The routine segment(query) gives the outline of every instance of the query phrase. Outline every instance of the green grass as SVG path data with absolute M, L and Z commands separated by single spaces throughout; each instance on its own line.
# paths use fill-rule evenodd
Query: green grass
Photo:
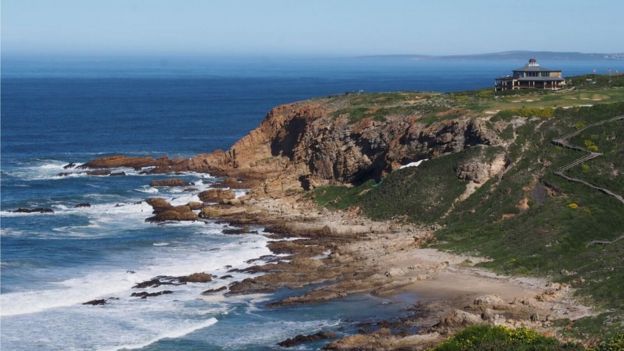
M 312 195 L 315 202 L 321 206 L 334 209 L 345 209 L 357 205 L 365 194 L 375 186 L 375 182 L 371 180 L 357 186 L 352 187 L 337 185 L 322 186 L 313 190 Z
M 574 88 L 559 91 L 539 90 L 518 90 L 495 94 L 492 89 L 448 93 L 411 92 L 362 93 L 352 93 L 328 98 L 324 101 L 330 108 L 332 117 L 346 117 L 351 124 L 367 119 L 384 121 L 391 117 L 399 118 L 412 117 L 422 118 L 423 123 L 427 125 L 439 121 L 459 116 L 480 117 L 485 113 L 492 114 L 500 113 L 504 117 L 516 116 L 529 117 L 538 116 L 550 118 L 556 108 L 624 102 L 624 75 L 614 76 L 587 75 L 569 78 L 570 86 Z
M 549 277 L 553 280 L 570 284 L 577 289 L 578 294 L 605 311 L 601 316 L 578 320 L 569 326 L 586 339 L 624 328 L 624 239 L 610 244 L 591 244 L 596 240 L 611 241 L 624 234 L 624 206 L 613 198 L 581 184 L 570 182 L 553 174 L 554 170 L 580 157 L 583 153 L 553 145 L 550 141 L 580 128 L 624 113 L 624 103 L 553 110 L 551 118 L 529 119 L 525 124 L 504 130 L 505 136 L 516 135 L 515 141 L 506 149 L 506 157 L 514 163 L 503 177 L 489 180 L 465 201 L 453 203 L 464 190 L 466 184 L 456 176 L 457 165 L 476 156 L 485 160 L 501 150 L 491 147 L 471 148 L 462 152 L 433 159 L 416 168 L 408 168 L 391 173 L 375 186 L 369 186 L 365 192 L 358 188 L 320 190 L 319 204 L 335 202 L 337 208 L 360 207 L 365 215 L 375 219 L 398 218 L 421 223 L 438 223 L 444 226 L 436 234 L 438 241 L 433 245 L 442 249 L 481 255 L 492 258 L 484 266 L 503 273 Z M 624 155 L 623 122 L 612 122 L 599 127 L 589 128 L 572 141 L 584 144 L 588 139 L 605 155 L 587 163 L 590 168 L 578 167 L 569 171 L 588 181 L 623 193 Z M 526 201 L 528 210 L 518 205 Z
M 586 350 L 582 346 L 570 343 L 563 343 L 554 338 L 544 336 L 536 332 L 529 329 L 523 328 L 512 329 L 499 326 L 471 326 L 458 333 L 449 339 L 429 351 L 497 351 L 501 350 L 510 351 L 559 351 Z

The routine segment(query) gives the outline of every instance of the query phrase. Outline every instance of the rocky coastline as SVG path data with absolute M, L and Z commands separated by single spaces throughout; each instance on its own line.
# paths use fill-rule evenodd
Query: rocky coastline
M 369 119 L 354 123 L 335 115 L 326 104 L 311 101 L 280 106 L 271 111 L 261 125 L 239 141 L 230 149 L 183 159 L 143 157 L 109 156 L 90 161 L 80 166 L 88 172 L 103 172 L 126 167 L 154 174 L 171 174 L 188 171 L 209 173 L 223 178 L 214 188 L 197 194 L 201 201 L 174 207 L 164 199 L 152 198 L 147 200 L 155 212 L 147 220 L 152 222 L 209 220 L 224 221 L 236 228 L 232 233 L 245 233 L 249 225 L 261 225 L 272 240 L 268 245 L 275 256 L 247 268 L 246 272 L 262 274 L 203 292 L 207 295 L 219 292 L 229 295 L 273 292 L 281 288 L 295 289 L 314 286 L 303 293 L 272 302 L 271 307 L 320 302 L 356 294 L 390 296 L 409 291 L 419 298 L 413 302 L 413 309 L 418 311 L 394 320 L 378 321 L 379 327 L 337 339 L 332 335 L 316 331 L 284 341 L 284 345 L 322 339 L 332 340 L 324 348 L 332 350 L 373 350 L 426 349 L 466 326 L 480 324 L 530 327 L 550 336 L 560 336 L 553 321 L 566 318 L 572 320 L 593 314 L 592 309 L 573 300 L 571 287 L 535 278 L 501 276 L 474 266 L 487 259 L 443 252 L 426 247 L 434 238 L 435 225 L 424 226 L 402 221 L 374 221 L 364 217 L 357 210 L 333 211 L 318 207 L 307 195 L 306 191 L 322 184 L 351 183 L 378 178 L 407 163 L 460 151 L 471 146 L 503 144 L 494 131 L 506 125 L 490 125 L 468 118 L 458 118 L 426 125 L 415 119 L 382 122 Z M 481 182 L 502 170 L 481 167 L 477 164 L 461 170 L 463 176 Z M 187 186 L 181 180 L 157 181 L 154 186 Z M 246 189 L 246 195 L 237 197 L 231 189 Z M 181 284 L 181 276 L 174 281 Z

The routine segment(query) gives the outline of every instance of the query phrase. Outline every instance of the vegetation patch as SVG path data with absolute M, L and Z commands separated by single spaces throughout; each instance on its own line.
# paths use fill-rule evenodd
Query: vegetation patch
M 432 351 L 495 351 L 499 350 L 514 351 L 560 351 L 585 350 L 582 346 L 570 343 L 563 343 L 554 338 L 544 336 L 534 331 L 524 328 L 513 329 L 500 326 L 472 326 L 465 329 L 431 350 Z

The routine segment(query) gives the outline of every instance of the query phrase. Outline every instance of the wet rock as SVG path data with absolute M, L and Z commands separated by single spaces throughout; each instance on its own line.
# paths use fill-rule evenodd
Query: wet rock
M 194 273 L 187 276 L 182 276 L 178 278 L 180 282 L 185 283 L 204 283 L 212 281 L 213 277 L 211 274 L 201 272 L 199 273 Z
M 203 204 L 200 202 L 192 201 L 187 204 L 187 207 L 188 205 L 191 209 L 192 210 L 201 210 L 203 208 Z
M 338 336 L 335 333 L 326 331 L 320 331 L 314 334 L 304 335 L 298 335 L 292 338 L 287 339 L 278 343 L 277 345 L 283 347 L 293 347 L 304 343 L 321 340 L 330 339 L 336 338 Z
M 178 178 L 168 178 L 170 179 L 165 179 L 153 180 L 150 182 L 150 186 L 155 187 L 167 187 L 182 186 L 186 186 L 190 184 L 186 181 L 182 179 Z
M 184 284 L 179 281 L 177 277 L 163 276 L 159 276 L 152 279 L 138 283 L 132 287 L 136 289 L 141 289 L 153 287 L 158 287 L 162 285 L 180 285 Z
M 156 164 L 158 160 L 157 160 L 152 157 L 132 157 L 120 155 L 113 155 L 99 158 L 92 160 L 86 163 L 81 166 L 83 168 L 111 168 L 126 167 L 138 169 L 145 167 L 157 165 Z
M 11 212 L 18 213 L 53 213 L 54 211 L 50 208 L 37 207 L 35 208 L 19 208 Z
M 95 169 L 97 170 L 87 171 L 86 174 L 88 175 L 97 176 L 101 176 L 110 175 L 111 172 L 109 170 L 103 169 Z
M 249 228 L 227 228 L 222 230 L 222 233 L 225 234 L 235 235 L 240 234 L 244 234 L 249 232 L 248 229 Z
M 190 206 L 186 205 L 176 206 L 172 206 L 169 202 L 162 198 L 151 198 L 146 200 L 146 201 L 153 209 L 154 216 L 146 219 L 149 222 L 172 221 L 193 221 L 198 219 L 197 214 L 193 212 Z
M 89 203 L 79 203 L 74 206 L 76 208 L 88 207 L 91 207 L 91 204 Z
M 235 195 L 233 191 L 225 189 L 209 189 L 199 193 L 198 195 L 201 201 L 206 202 L 213 202 L 218 203 L 227 200 L 231 200 L 235 198 Z
M 91 300 L 83 303 L 83 305 L 105 305 L 107 303 L 105 299 L 94 299 L 96 300 Z
M 151 222 L 174 221 L 194 221 L 198 219 L 198 216 L 192 211 L 190 207 L 184 205 L 182 206 L 176 206 L 171 209 L 156 213 L 155 216 L 150 217 L 145 220 Z
M 225 286 L 221 286 L 221 287 L 213 289 L 209 289 L 202 292 L 202 295 L 209 295 L 226 290 L 227 290 L 227 287 Z
M 241 294 L 267 293 L 275 291 L 275 285 L 269 282 L 260 281 L 256 279 L 251 278 L 247 278 L 239 282 L 235 282 L 230 285 L 228 295 Z
M 228 274 L 226 275 L 224 275 L 219 278 L 221 279 L 228 279 L 233 278 L 233 276 Z
M 76 163 L 72 162 L 70 163 L 69 163 L 63 166 L 63 170 L 64 169 L 74 168 L 76 165 Z
M 125 172 L 121 171 L 119 172 L 113 172 L 108 175 L 110 176 L 125 176 L 126 174 Z
M 150 198 L 144 201 L 154 208 L 153 209 L 155 212 L 164 210 L 169 209 L 173 207 L 168 201 L 163 198 Z
M 166 294 L 171 294 L 174 292 L 169 290 L 168 290 L 165 290 L 161 291 L 152 293 L 144 292 L 136 292 L 131 294 L 131 297 L 139 297 L 142 299 L 146 299 L 147 297 L 151 297 L 158 296 Z

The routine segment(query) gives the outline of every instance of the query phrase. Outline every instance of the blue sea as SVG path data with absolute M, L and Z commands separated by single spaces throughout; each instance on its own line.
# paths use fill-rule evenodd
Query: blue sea
M 149 187 L 150 180 L 168 177 L 147 175 L 125 168 L 126 176 L 87 176 L 74 167 L 64 168 L 69 162 L 79 163 L 107 154 L 188 156 L 227 147 L 256 126 L 272 106 L 303 99 L 355 91 L 453 91 L 490 87 L 494 79 L 525 63 L 517 60 L 489 61 L 456 60 L 434 61 L 399 58 L 106 58 L 12 58 L 3 58 L 1 89 L 1 258 L 0 332 L 1 350 L 270 350 L 286 338 L 328 329 L 345 334 L 357 330 L 357 321 L 367 321 L 399 315 L 406 307 L 417 302 L 418 296 L 379 297 L 359 295 L 321 304 L 270 309 L 266 303 L 294 291 L 283 290 L 275 294 L 229 297 L 217 294 L 205 299 L 200 292 L 250 276 L 243 273 L 226 273 L 230 269 L 250 266 L 247 261 L 270 253 L 261 227 L 253 228 L 261 234 L 225 235 L 221 231 L 229 225 L 213 222 L 155 224 L 145 222 L 152 209 L 142 200 L 159 195 L 182 205 L 195 197 L 183 187 L 166 189 Z M 145 299 L 130 297 L 133 284 L 160 275 L 185 275 L 197 272 L 206 272 L 219 276 L 233 274 L 233 278 L 169 287 L 174 293 Z M 547 66 L 561 67 L 566 75 L 624 70 L 624 61 L 543 62 Z M 208 174 L 180 174 L 196 189 L 209 188 L 217 179 Z M 53 209 L 53 213 L 13 213 L 14 209 L 41 207 Z M 109 299 L 104 306 L 82 305 L 88 300 Z M 298 350 L 317 349 L 323 343 L 301 345 Z M 81 203 L 89 203 L 91 207 L 75 207 Z

